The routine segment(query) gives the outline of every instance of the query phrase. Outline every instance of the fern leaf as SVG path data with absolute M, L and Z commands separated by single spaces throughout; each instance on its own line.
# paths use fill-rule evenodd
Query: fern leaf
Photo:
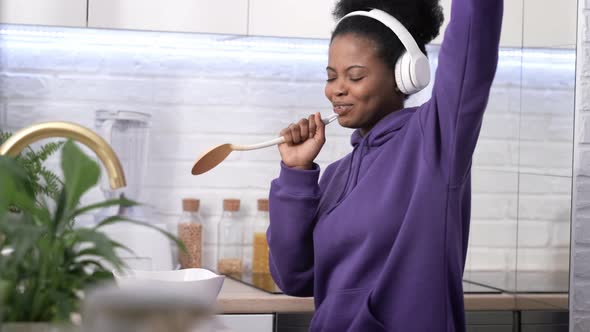
M 42 161 L 46 161 L 49 157 L 59 150 L 64 144 L 66 142 L 62 141 L 58 141 L 60 142 L 52 142 L 45 145 L 40 148 L 40 149 L 41 150 L 36 153 L 38 160 Z
M 24 168 L 30 178 L 35 196 L 42 194 L 55 198 L 63 186 L 63 182 L 53 173 L 43 166 L 43 162 L 47 160 L 50 156 L 57 152 L 66 143 L 63 141 L 46 143 L 45 145 L 36 150 L 29 146 L 16 158 L 17 162 Z M 0 130 L 0 142 L 5 141 L 12 134 L 1 132 Z
M 53 198 L 56 198 L 64 183 L 58 178 L 58 176 L 53 173 L 44 167 L 39 172 L 45 183 L 42 189 L 45 194 Z
M 0 131 L 0 145 L 4 143 L 8 138 L 12 136 L 12 134 L 8 132 L 6 132 Z

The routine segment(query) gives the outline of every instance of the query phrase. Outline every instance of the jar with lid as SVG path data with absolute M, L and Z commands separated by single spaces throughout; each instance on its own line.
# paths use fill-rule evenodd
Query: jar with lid
M 255 216 L 246 219 L 244 224 L 244 228 L 242 244 L 242 273 L 248 275 L 252 273 L 253 253 L 253 237 L 254 231 L 253 227 L 255 220 Z
M 270 273 L 269 268 L 269 249 L 266 236 L 266 232 L 269 226 L 270 221 L 269 216 L 269 206 L 268 199 L 259 199 L 257 202 L 258 210 L 253 222 L 252 229 L 253 227 L 252 239 L 253 247 L 253 252 L 252 273 Z
M 178 256 L 179 258 L 179 262 L 182 268 L 201 268 L 202 264 L 202 258 L 203 226 L 201 217 L 199 213 L 200 201 L 197 199 L 187 198 L 182 200 L 183 213 L 178 226 L 178 237 L 183 243 L 186 249 L 186 252 L 179 250 Z
M 240 207 L 240 199 L 224 199 L 223 204 L 223 212 L 219 223 L 218 240 L 218 262 L 217 269 L 220 274 L 242 274 L 242 259 L 243 227 L 243 223 L 240 219 L 239 213 Z
M 202 263 L 203 267 L 212 271 L 216 271 L 217 267 L 218 245 L 218 239 L 219 217 L 213 218 L 205 218 L 203 226 L 203 242 Z

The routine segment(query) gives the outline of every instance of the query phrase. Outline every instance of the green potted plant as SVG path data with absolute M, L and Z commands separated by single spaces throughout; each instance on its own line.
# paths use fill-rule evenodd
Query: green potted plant
M 53 177 L 55 186 L 39 185 L 39 177 L 35 177 L 15 158 L 0 155 L 0 246 L 0 322 L 12 322 L 70 323 L 80 309 L 81 296 L 86 288 L 113 278 L 108 265 L 119 268 L 124 265 L 116 251 L 124 247 L 101 232 L 101 228 L 107 225 L 120 222 L 128 222 L 151 226 L 119 216 L 109 217 L 92 227 L 74 227 L 74 220 L 81 215 L 108 206 L 131 206 L 137 203 L 124 199 L 109 200 L 87 206 L 80 206 L 80 197 L 98 183 L 100 172 L 98 164 L 87 156 L 71 141 L 67 141 L 62 148 L 61 165 L 63 181 Z M 39 194 L 47 194 L 53 202 L 52 207 L 39 198 Z M 161 231 L 182 248 L 182 244 L 171 234 Z
M 45 167 L 44 163 L 54 154 L 62 148 L 65 141 L 58 141 L 44 144 L 35 149 L 28 145 L 23 152 L 16 158 L 16 162 L 23 168 L 31 182 L 33 193 L 37 200 L 47 196 L 55 200 L 57 197 L 63 185 L 63 183 L 59 177 L 49 169 Z M 6 132 L 0 131 L 0 146 L 13 135 L 9 132 Z

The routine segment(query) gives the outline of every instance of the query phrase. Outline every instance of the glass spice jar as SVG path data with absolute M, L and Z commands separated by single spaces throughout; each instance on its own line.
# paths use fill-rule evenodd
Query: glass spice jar
M 224 199 L 223 204 L 223 212 L 219 224 L 218 237 L 218 264 L 217 268 L 219 273 L 224 274 L 242 274 L 242 253 L 243 223 L 240 219 L 239 213 L 240 207 L 240 199 Z
M 267 241 L 266 234 L 269 224 L 269 206 L 268 199 L 260 199 L 257 201 L 258 205 L 258 210 L 253 222 L 253 233 L 252 235 L 253 251 L 252 273 L 270 273 L 269 268 L 269 249 Z
M 203 238 L 202 234 L 203 228 L 202 220 L 199 213 L 200 201 L 197 199 L 187 198 L 182 200 L 183 213 L 180 221 L 178 225 L 178 236 L 186 248 L 186 253 L 180 250 L 178 255 L 180 264 L 183 269 L 190 268 L 201 268 L 202 264 L 202 243 Z

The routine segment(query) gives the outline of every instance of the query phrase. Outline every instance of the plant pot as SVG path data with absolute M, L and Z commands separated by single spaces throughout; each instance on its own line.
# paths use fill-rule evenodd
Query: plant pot
M 39 323 L 0 323 L 0 332 L 75 332 L 79 331 L 76 327 L 68 324 Z

